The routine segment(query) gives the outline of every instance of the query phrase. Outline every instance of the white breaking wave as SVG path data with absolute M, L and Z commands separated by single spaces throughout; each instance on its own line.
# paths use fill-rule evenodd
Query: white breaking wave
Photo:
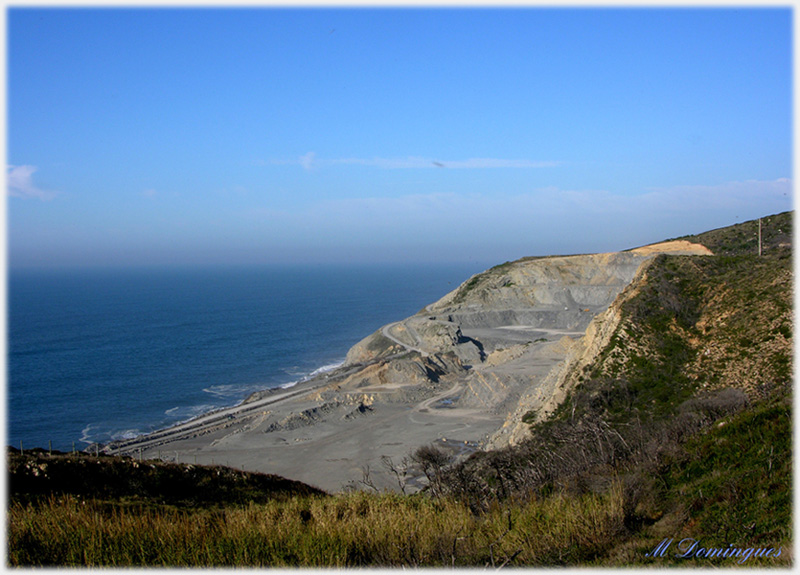
M 83 443 L 88 443 L 86 444 L 94 443 L 94 441 L 90 439 L 90 435 L 89 434 L 92 428 L 92 424 L 89 424 L 83 429 L 81 433 L 82 433 L 81 437 L 79 441 Z
M 187 406 L 179 406 L 166 410 L 165 414 L 172 417 L 176 417 L 187 420 L 187 421 L 195 417 L 219 408 L 219 406 L 208 404 L 201 404 L 203 405 Z
M 310 380 L 317 376 L 334 370 L 344 365 L 344 360 L 339 361 L 339 362 L 323 366 L 313 371 L 309 374 L 299 380 L 294 381 L 278 386 L 282 389 L 286 389 L 292 387 L 297 384 Z
M 339 362 L 323 366 L 312 372 L 306 379 L 310 379 L 324 373 L 332 371 L 344 365 L 344 360 L 339 361 Z
M 264 384 L 251 384 L 247 385 L 237 384 L 226 384 L 212 386 L 203 389 L 204 392 L 222 399 L 238 399 L 243 398 L 253 393 L 264 389 Z M 203 404 L 194 406 L 178 406 L 165 410 L 165 415 L 179 420 L 169 425 L 178 425 L 189 421 L 197 417 L 211 412 L 220 409 L 220 405 Z M 285 389 L 323 374 L 334 370 L 344 365 L 344 359 L 335 363 L 328 364 L 316 369 L 300 379 L 278 386 L 280 389 Z M 120 433 L 136 433 L 132 436 L 112 436 L 113 439 L 128 439 L 142 433 L 137 430 L 133 430 Z
M 116 432 L 110 434 L 111 439 L 115 441 L 120 440 L 126 440 L 135 438 L 144 433 L 137 429 L 132 429 Z
M 110 439 L 112 441 L 132 439 L 145 433 L 138 429 L 131 429 L 103 432 L 98 430 L 103 426 L 92 424 L 88 424 L 82 431 L 81 437 L 79 441 L 86 444 L 101 443 Z M 95 433 L 91 433 L 94 429 Z M 104 439 L 105 436 L 109 439 Z
M 239 399 L 258 391 L 262 390 L 265 386 L 254 384 L 245 385 L 233 384 L 229 384 L 225 385 L 217 385 L 202 389 L 204 392 L 225 399 Z

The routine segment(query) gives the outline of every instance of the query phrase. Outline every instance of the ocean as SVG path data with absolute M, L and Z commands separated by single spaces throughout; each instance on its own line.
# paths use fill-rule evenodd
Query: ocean
M 341 363 L 350 347 L 385 324 L 408 317 L 489 266 L 478 262 L 470 264 L 416 264 L 364 266 L 346 265 L 286 266 L 190 269 L 70 270 L 9 270 L 8 279 L 7 444 L 17 447 L 48 447 L 65 451 L 157 430 L 220 407 L 235 405 L 254 391 L 291 384 Z

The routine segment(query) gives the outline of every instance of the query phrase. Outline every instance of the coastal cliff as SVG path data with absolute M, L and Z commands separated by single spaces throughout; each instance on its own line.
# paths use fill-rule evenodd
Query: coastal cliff
M 183 562 L 188 532 L 200 549 L 199 564 L 229 560 L 233 540 L 248 564 L 332 564 L 352 566 L 421 565 L 640 565 L 690 563 L 658 552 L 672 541 L 742 541 L 768 549 L 775 564 L 792 564 L 791 455 L 793 324 L 792 213 L 765 218 L 763 239 L 756 221 L 619 253 L 525 259 L 503 264 L 473 277 L 414 316 L 384 326 L 354 346 L 342 367 L 291 388 L 259 392 L 238 406 L 206 415 L 176 427 L 102 447 L 102 453 L 134 455 L 132 459 L 91 455 L 10 452 L 12 513 L 10 547 L 18 564 L 63 563 L 63 548 L 71 549 L 73 563 L 87 562 L 86 549 L 107 561 L 109 541 L 122 541 L 136 562 L 166 554 Z M 743 564 L 730 545 L 737 557 L 715 556 L 713 565 Z M 138 518 L 129 531 L 119 536 L 120 517 Z M 113 510 L 100 538 L 93 524 Z M 140 536 L 156 531 L 144 552 Z M 329 497 L 313 486 L 345 492 Z M 216 544 L 219 555 L 210 559 L 204 554 Z
M 729 239 L 715 242 L 713 233 L 611 253 L 525 258 L 493 267 L 466 280 L 454 290 L 405 319 L 385 325 L 350 348 L 343 366 L 290 388 L 265 390 L 251 395 L 243 403 L 146 436 L 102 446 L 104 453 L 163 458 L 169 461 L 225 462 L 243 469 L 274 473 L 333 491 L 367 480 L 378 489 L 398 489 L 401 469 L 403 490 L 422 490 L 429 480 L 411 455 L 421 445 L 437 448 L 453 461 L 462 461 L 485 449 L 502 449 L 526 442 L 531 426 L 550 419 L 598 365 L 615 374 L 629 358 L 649 366 L 647 357 L 658 357 L 658 346 L 644 347 L 636 334 L 641 320 L 625 309 L 638 306 L 642 291 L 652 291 L 652 282 L 672 286 L 664 277 L 664 262 L 720 260 L 712 254 L 738 248 Z M 781 249 L 791 239 L 771 225 L 771 249 Z M 720 346 L 709 345 L 705 357 L 720 357 Z M 702 320 L 711 324 L 718 321 L 710 311 Z M 662 299 L 669 304 L 676 297 L 671 291 Z M 668 335 L 679 328 L 660 326 Z M 700 359 L 694 369 L 702 372 Z
M 407 462 L 411 450 L 423 445 L 437 445 L 456 459 L 466 457 L 479 449 L 514 444 L 525 436 L 527 425 L 523 420 L 531 411 L 544 416 L 555 408 L 573 384 L 572 372 L 591 362 L 618 322 L 615 302 L 634 286 L 646 267 L 658 254 L 711 254 L 703 245 L 681 241 L 613 253 L 527 258 L 499 265 L 472 277 L 413 316 L 384 326 L 352 347 L 342 367 L 287 389 L 273 389 L 253 394 L 239 406 L 215 412 L 169 429 L 102 447 L 104 452 L 181 461 L 225 461 L 246 469 L 276 473 L 333 491 L 362 478 L 368 469 L 371 481 L 381 488 L 397 487 L 396 478 L 385 467 L 385 461 Z M 419 489 L 425 485 L 424 473 L 409 462 L 404 468 L 409 489 Z

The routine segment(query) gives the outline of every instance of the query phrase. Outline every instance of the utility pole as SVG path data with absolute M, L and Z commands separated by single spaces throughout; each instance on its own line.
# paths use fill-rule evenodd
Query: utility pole
M 762 254 L 762 227 L 761 218 L 759 218 L 758 239 L 759 240 L 758 247 L 758 252 L 759 258 Z

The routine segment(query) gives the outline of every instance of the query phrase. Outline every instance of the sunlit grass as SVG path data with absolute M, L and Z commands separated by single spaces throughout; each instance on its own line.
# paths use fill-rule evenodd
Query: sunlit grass
M 113 566 L 322 566 L 335 567 L 374 566 L 479 566 L 568 564 L 588 560 L 610 544 L 622 528 L 622 507 L 620 491 L 612 489 L 608 494 L 567 497 L 559 495 L 521 505 L 498 506 L 482 516 L 474 516 L 465 505 L 449 500 L 435 500 L 422 496 L 355 493 L 329 497 L 303 497 L 213 511 L 117 507 L 91 500 L 87 501 L 68 496 L 28 507 L 13 503 L 8 514 L 9 564 L 16 565 Z

